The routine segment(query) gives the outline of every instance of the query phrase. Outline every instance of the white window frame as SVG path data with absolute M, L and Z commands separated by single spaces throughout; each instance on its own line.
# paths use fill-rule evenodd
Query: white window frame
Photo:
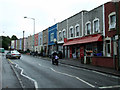
M 51 42 L 54 41 L 54 33 L 51 33 L 50 36 L 50 40 Z M 52 36 L 53 34 L 53 38 Z
M 93 33 L 99 33 L 100 31 L 100 23 L 98 18 L 95 18 L 93 21 Z M 98 21 L 98 25 L 97 32 L 95 29 L 95 21 Z
M 62 33 L 63 32 L 59 31 L 59 41 L 62 41 Z
M 72 25 L 69 29 L 69 38 L 73 38 L 74 36 L 74 29 Z M 71 33 L 72 35 L 71 30 L 72 28 L 73 32 L 73 37 L 71 37 Z
M 91 33 L 91 22 L 89 20 L 87 23 L 86 21 L 85 28 L 85 35 L 90 35 Z M 90 34 L 87 34 L 87 24 L 90 24 Z
M 66 30 L 64 28 L 62 31 L 63 36 L 62 34 L 63 38 L 63 39 L 66 38 Z M 65 32 L 65 38 L 64 36 L 64 31 Z
M 116 18 L 115 19 L 115 23 L 113 25 L 111 22 L 111 16 L 115 15 L 116 16 L 116 12 L 111 12 L 113 13 L 110 13 L 108 17 L 109 19 L 109 31 L 112 29 L 116 28 Z
M 44 42 L 45 44 L 47 40 L 46 39 L 46 35 L 44 35 Z
M 80 35 L 80 25 L 78 23 L 75 27 L 75 36 L 77 37 L 79 37 Z M 79 30 L 78 29 L 79 35 L 77 36 L 77 34 L 77 26 Z
M 106 45 L 106 55 L 107 57 L 111 57 L 111 39 L 112 38 L 108 37 L 105 39 Z M 108 48 L 107 45 L 110 44 L 110 48 L 109 49 L 110 49 L 110 53 L 108 53 Z M 110 41 L 110 43 L 107 43 L 107 41 Z

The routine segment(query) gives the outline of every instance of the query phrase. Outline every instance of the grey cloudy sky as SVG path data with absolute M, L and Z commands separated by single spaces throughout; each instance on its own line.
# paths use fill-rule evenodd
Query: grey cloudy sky
M 33 20 L 31 19 L 24 19 L 24 15 L 25 16 L 32 18 L 35 18 L 36 23 L 36 27 L 35 31 L 36 33 L 40 32 L 45 29 L 49 27 L 50 26 L 54 25 L 54 24 L 63 20 L 83 10 L 88 10 L 88 11 L 93 9 L 111 0 L 0 0 L 0 37 L 1 35 L 10 36 L 15 35 L 19 38 L 22 38 L 23 34 L 23 29 L 25 32 L 25 37 L 26 37 L 33 34 Z

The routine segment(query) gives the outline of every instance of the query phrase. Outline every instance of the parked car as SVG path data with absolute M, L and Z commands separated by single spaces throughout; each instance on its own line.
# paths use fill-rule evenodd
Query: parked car
M 5 52 L 4 48 L 0 48 L 0 53 L 4 53 Z
M 21 55 L 17 50 L 12 50 L 14 51 L 10 51 L 6 54 L 6 58 L 15 58 L 20 59 Z

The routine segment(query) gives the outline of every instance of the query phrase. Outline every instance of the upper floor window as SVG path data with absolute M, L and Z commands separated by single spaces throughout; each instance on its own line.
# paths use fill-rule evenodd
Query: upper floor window
M 44 42 L 45 44 L 47 40 L 46 39 L 46 35 L 44 35 Z
M 64 28 L 63 33 L 63 39 L 66 38 L 66 32 Z
M 60 30 L 59 35 L 59 41 L 63 40 L 62 39 L 62 34 Z
M 115 28 L 116 28 L 116 14 L 117 13 L 113 12 L 109 15 L 109 30 Z
M 54 41 L 54 33 L 51 33 L 50 37 L 50 41 Z
M 76 36 L 77 38 L 80 34 L 80 30 L 79 25 L 76 25 L 75 28 L 76 32 Z
M 41 37 L 40 39 L 40 46 L 41 44 Z
M 70 37 L 74 37 L 74 31 L 73 26 L 71 26 L 69 32 L 70 30 Z
M 99 19 L 95 19 L 93 22 L 93 33 L 98 33 L 99 31 Z
M 91 34 L 91 22 L 90 21 L 86 23 L 85 27 L 86 31 L 85 29 L 86 32 L 86 36 L 87 35 Z

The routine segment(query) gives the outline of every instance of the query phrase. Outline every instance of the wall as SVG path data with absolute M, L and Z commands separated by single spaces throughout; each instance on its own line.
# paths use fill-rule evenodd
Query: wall
M 48 28 L 48 45 L 54 45 L 55 44 L 53 40 L 52 42 L 50 36 L 52 32 L 53 34 L 54 32 L 54 39 L 58 40 L 57 39 L 57 24 L 54 25 Z
M 112 68 L 114 68 L 114 64 L 113 59 L 112 57 L 92 57 L 92 65 L 105 67 Z
M 83 29 L 84 32 L 83 32 L 85 36 L 85 25 L 89 20 L 91 23 L 91 34 L 95 34 L 93 32 L 93 21 L 98 18 L 99 20 L 99 22 L 100 26 L 99 24 L 100 33 L 104 32 L 103 31 L 103 5 L 102 5 L 98 7 L 97 7 L 94 9 L 88 12 L 84 13 L 83 18 L 83 24 L 84 28 L 83 26 L 84 31 Z

